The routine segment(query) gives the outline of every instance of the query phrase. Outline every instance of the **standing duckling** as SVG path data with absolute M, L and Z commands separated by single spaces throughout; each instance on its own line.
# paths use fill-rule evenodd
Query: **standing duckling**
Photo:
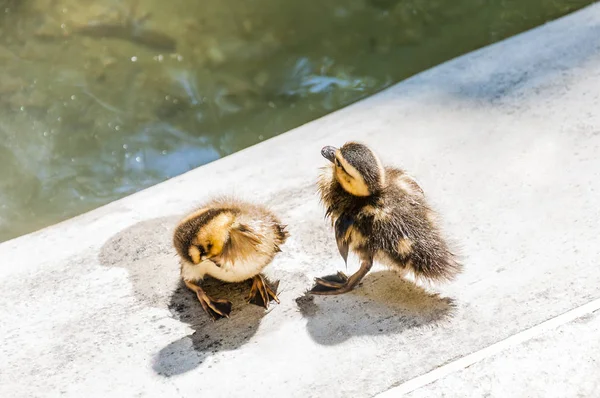
M 260 273 L 273 259 L 289 235 L 275 215 L 265 208 L 257 205 L 228 198 L 219 198 L 209 202 L 183 219 L 175 229 L 173 243 L 181 259 L 181 277 L 188 288 L 195 292 L 203 308 L 214 320 L 229 316 L 232 304 L 227 300 L 210 298 L 197 283 L 207 275 L 226 282 L 239 282 L 253 278 L 253 284 L 248 298 L 249 302 L 268 308 L 269 303 L 272 299 L 279 303 L 277 295 L 268 285 Z
M 416 278 L 423 278 L 431 280 L 451 280 L 462 268 L 442 236 L 433 212 L 426 200 L 422 190 L 415 180 L 400 169 L 383 166 L 371 149 L 360 143 L 348 142 L 339 149 L 329 146 L 324 147 L 320 153 L 333 164 L 326 168 L 318 183 L 321 199 L 326 208 L 326 216 L 331 218 L 339 251 L 346 263 L 349 249 L 359 256 L 361 263 L 360 269 L 349 277 L 340 272 L 335 276 L 316 278 L 316 284 L 310 292 L 314 294 L 331 295 L 346 293 L 354 288 L 370 270 L 374 260 L 402 272 L 412 272 Z

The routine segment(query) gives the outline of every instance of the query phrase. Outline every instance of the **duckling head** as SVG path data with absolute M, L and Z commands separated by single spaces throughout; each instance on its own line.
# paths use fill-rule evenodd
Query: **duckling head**
M 203 261 L 218 256 L 222 253 L 225 243 L 228 241 L 231 227 L 235 220 L 235 215 L 229 212 L 220 210 L 210 209 L 208 211 L 202 210 L 200 214 L 195 214 L 183 221 L 177 229 L 174 238 L 175 246 L 182 257 L 195 264 L 198 264 Z
M 377 193 L 385 186 L 385 171 L 379 159 L 370 148 L 363 144 L 355 142 L 348 142 L 339 149 L 331 146 L 326 146 L 321 150 L 321 154 L 327 159 L 333 163 L 334 172 L 334 176 L 345 191 L 355 196 L 366 197 Z

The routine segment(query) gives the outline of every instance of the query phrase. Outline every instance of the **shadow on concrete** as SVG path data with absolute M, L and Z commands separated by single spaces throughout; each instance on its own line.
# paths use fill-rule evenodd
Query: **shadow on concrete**
M 412 328 L 433 327 L 451 318 L 456 307 L 453 299 L 429 292 L 423 288 L 403 279 L 391 271 L 377 271 L 367 275 L 360 286 L 350 293 L 338 296 L 301 296 L 296 301 L 302 314 L 308 320 L 307 329 L 312 339 L 320 345 L 334 345 L 339 344 L 354 336 L 398 334 Z
M 194 293 L 189 291 L 181 281 L 170 298 L 169 309 L 175 318 L 189 325 L 195 332 L 171 343 L 165 347 L 154 357 L 152 367 L 156 373 L 165 376 L 171 376 L 187 372 L 199 366 L 207 357 L 220 351 L 234 350 L 245 344 L 256 332 L 261 320 L 268 312 L 261 307 L 245 303 L 245 298 L 250 290 L 251 285 L 250 281 L 239 283 L 224 283 L 208 277 L 202 285 L 208 295 L 217 298 L 226 298 L 232 302 L 233 308 L 230 318 L 218 320 L 213 322 L 203 310 Z
M 152 360 L 152 366 L 157 375 L 170 376 L 185 373 L 199 366 L 209 356 L 220 351 L 236 349 L 246 343 L 256 332 L 261 320 L 267 312 L 263 308 L 246 303 L 245 298 L 249 293 L 251 282 L 233 283 L 225 283 L 208 277 L 202 285 L 208 295 L 217 298 L 226 298 L 232 302 L 233 307 L 230 319 L 224 319 L 214 322 L 203 310 L 194 293 L 188 290 L 182 282 L 179 275 L 179 260 L 171 244 L 172 230 L 180 217 L 164 217 L 138 223 L 120 232 L 105 243 L 100 252 L 99 259 L 101 264 L 108 267 L 118 267 L 127 270 L 133 289 L 135 297 L 139 302 L 148 306 L 169 310 L 174 318 L 189 325 L 195 332 L 169 344 L 158 352 Z
M 164 217 L 137 223 L 121 231 L 109 239 L 100 249 L 99 260 L 103 266 L 121 268 L 126 270 L 136 299 L 146 305 L 159 308 L 166 308 L 170 294 L 179 281 L 179 263 L 171 243 L 172 231 L 179 217 Z

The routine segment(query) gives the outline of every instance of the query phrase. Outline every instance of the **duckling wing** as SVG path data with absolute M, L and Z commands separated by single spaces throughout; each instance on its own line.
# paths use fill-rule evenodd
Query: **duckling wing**
M 240 224 L 239 226 L 230 230 L 229 240 L 225 244 L 221 255 L 224 261 L 235 262 L 236 259 L 242 259 L 247 258 L 256 253 L 257 247 L 261 241 L 261 236 L 245 224 Z
M 425 195 L 423 190 L 417 181 L 414 177 L 408 174 L 403 170 L 395 168 L 389 167 L 386 170 L 386 174 L 392 181 L 392 185 L 400 189 L 406 193 L 417 196 L 424 197 Z
M 412 188 L 412 192 L 413 192 L 421 196 L 425 196 L 425 194 L 423 190 L 415 178 L 407 174 L 403 175 L 403 180 Z
M 347 234 L 349 232 L 349 228 L 354 224 L 354 218 L 346 214 L 342 214 L 335 222 L 335 235 L 338 248 L 340 254 L 347 264 L 347 260 L 349 249 L 349 242 Z

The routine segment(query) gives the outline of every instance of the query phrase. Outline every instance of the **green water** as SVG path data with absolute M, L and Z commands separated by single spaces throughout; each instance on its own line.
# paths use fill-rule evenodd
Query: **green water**
M 276 135 L 353 102 L 438 63 L 551 20 L 593 2 L 582 0 L 309 0 L 298 2 L 275 0 L 139 0 L 0 0 L 0 241 L 35 230 L 99 206 Z

